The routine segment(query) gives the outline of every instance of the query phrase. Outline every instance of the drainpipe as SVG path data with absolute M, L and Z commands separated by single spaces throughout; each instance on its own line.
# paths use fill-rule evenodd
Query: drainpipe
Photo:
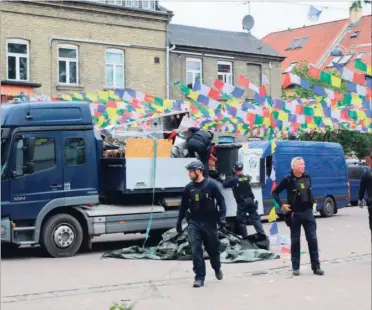
M 167 34 L 167 38 L 166 55 L 166 98 L 169 99 L 170 93 L 170 70 L 169 66 L 170 60 L 170 52 L 174 50 L 176 47 L 177 46 L 173 44 L 173 45 L 170 49 L 168 40 L 168 36 Z

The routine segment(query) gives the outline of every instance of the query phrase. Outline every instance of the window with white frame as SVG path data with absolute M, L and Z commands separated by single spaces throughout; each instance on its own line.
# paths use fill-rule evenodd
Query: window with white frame
M 126 2 L 125 2 L 127 7 L 131 7 L 138 8 L 140 7 L 140 1 L 138 0 L 126 0 Z
M 152 10 L 156 10 L 154 9 L 156 8 L 155 1 L 151 0 L 143 0 L 141 1 L 142 7 L 142 9 Z
M 116 49 L 107 49 L 106 52 L 106 83 L 106 87 L 115 88 L 124 88 L 124 51 Z
M 30 53 L 29 48 L 29 42 L 25 40 L 19 39 L 9 39 L 7 42 L 7 80 L 24 81 L 29 81 L 29 62 L 30 58 L 29 53 Z
M 79 70 L 78 55 L 78 47 L 73 45 L 58 45 L 58 83 L 61 84 L 78 85 L 78 74 Z
M 333 67 L 334 65 L 334 63 L 339 64 L 345 65 L 349 62 L 353 55 L 351 54 L 347 55 L 341 56 L 336 56 L 332 58 L 330 62 L 327 66 L 328 67 Z
M 202 60 L 197 58 L 187 58 L 186 61 L 186 84 L 189 85 L 189 84 L 193 85 L 196 80 L 198 80 L 202 83 Z
M 232 72 L 232 62 L 220 61 L 219 60 L 217 64 L 218 66 L 218 79 L 228 84 L 232 84 L 233 75 Z

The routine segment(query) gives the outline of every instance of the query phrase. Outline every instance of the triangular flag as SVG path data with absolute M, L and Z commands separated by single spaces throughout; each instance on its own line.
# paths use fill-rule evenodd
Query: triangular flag
M 271 194 L 273 192 L 277 185 L 276 186 L 276 182 L 275 179 L 272 183 Z
M 268 220 L 269 222 L 273 222 L 276 221 L 276 216 L 275 207 L 273 207 L 270 212 L 268 216 Z
M 277 146 L 274 139 L 273 141 L 272 139 L 271 146 L 271 153 L 274 154 L 275 152 L 275 150 Z
M 278 234 L 279 233 L 278 226 L 277 222 L 273 222 L 272 225 L 269 230 L 271 236 L 274 235 Z

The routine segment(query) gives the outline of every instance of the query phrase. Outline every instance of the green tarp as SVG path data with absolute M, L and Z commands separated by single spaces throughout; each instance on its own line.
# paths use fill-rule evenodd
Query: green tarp
M 134 246 L 118 250 L 105 253 L 102 257 L 107 258 L 138 259 L 171 260 L 191 260 L 191 248 L 188 243 L 187 228 L 179 235 L 176 232 L 174 228 L 162 234 L 162 239 L 158 245 L 153 247 L 145 248 Z M 246 240 L 242 240 L 227 232 L 223 232 L 219 231 L 221 263 L 227 263 L 250 262 L 261 260 L 269 260 L 279 258 L 279 255 L 270 251 L 259 248 L 256 244 Z M 204 253 L 205 258 L 208 258 L 208 254 Z

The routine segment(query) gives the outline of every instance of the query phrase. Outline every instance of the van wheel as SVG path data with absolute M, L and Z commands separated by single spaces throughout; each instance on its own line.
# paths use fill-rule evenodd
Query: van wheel
M 70 215 L 66 214 L 58 214 L 49 218 L 43 226 L 42 230 L 41 239 L 41 245 L 44 250 L 51 256 L 56 258 L 63 257 L 67 257 L 74 256 L 78 251 L 82 244 L 83 238 L 83 230 L 79 222 L 75 218 Z
M 335 204 L 332 198 L 327 196 L 324 202 L 323 207 L 320 211 L 321 216 L 324 217 L 331 217 L 334 215 L 335 211 Z

